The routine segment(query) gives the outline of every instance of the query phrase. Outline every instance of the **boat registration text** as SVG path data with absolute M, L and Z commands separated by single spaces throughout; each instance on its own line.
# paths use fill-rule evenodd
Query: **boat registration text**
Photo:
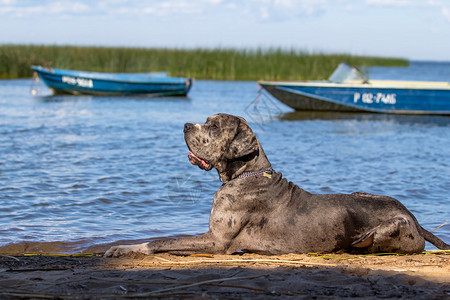
M 93 81 L 90 79 L 81 78 L 77 78 L 69 76 L 62 76 L 62 82 L 65 83 L 72 85 L 76 85 L 82 87 L 92 88 L 93 86 Z
M 353 99 L 354 103 L 358 103 L 359 100 L 363 103 L 370 104 L 377 103 L 392 104 L 396 104 L 396 94 L 394 93 L 361 93 L 356 92 L 354 95 Z

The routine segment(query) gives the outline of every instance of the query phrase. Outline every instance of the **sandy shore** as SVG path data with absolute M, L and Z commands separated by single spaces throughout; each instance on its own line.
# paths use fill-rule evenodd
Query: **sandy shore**
M 269 299 L 336 298 L 359 297 L 367 299 L 382 298 L 450 299 L 450 252 L 439 252 L 429 254 L 398 256 L 358 256 L 345 254 L 264 256 L 251 254 L 237 255 L 210 255 L 182 257 L 165 254 L 114 259 L 97 256 L 82 257 L 74 256 L 20 256 L 0 255 L 0 299 L 35 298 L 89 299 L 96 298 L 120 298 L 227 299 Z

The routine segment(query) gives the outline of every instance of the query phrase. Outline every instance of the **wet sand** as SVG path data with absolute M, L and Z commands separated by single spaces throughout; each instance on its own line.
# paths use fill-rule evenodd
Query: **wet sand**
M 100 256 L 22 256 L 0 255 L 0 299 L 34 298 L 39 299 L 44 298 L 81 299 L 112 298 L 233 299 L 278 299 L 341 298 L 356 297 L 368 299 L 385 298 L 450 299 L 450 251 L 416 255 L 360 256 L 345 254 L 333 254 L 321 255 L 315 254 L 268 256 L 250 254 L 238 255 L 224 255 L 176 256 L 164 254 L 126 258 L 104 258 Z

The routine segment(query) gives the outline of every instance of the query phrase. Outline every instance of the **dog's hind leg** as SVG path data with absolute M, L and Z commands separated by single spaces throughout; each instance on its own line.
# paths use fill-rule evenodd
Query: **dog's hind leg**
M 400 216 L 384 221 L 380 224 L 372 229 L 362 234 L 360 238 L 353 242 L 352 246 L 356 248 L 366 248 L 369 253 L 378 253 L 382 252 L 387 253 L 401 253 L 406 254 L 421 253 L 424 249 L 425 245 L 425 241 L 414 220 L 408 216 Z

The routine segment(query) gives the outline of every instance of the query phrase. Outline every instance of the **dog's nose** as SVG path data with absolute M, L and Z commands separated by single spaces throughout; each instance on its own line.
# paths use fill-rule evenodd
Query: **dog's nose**
M 194 128 L 194 124 L 190 123 L 186 123 L 184 126 L 184 133 L 186 133 L 190 131 Z

